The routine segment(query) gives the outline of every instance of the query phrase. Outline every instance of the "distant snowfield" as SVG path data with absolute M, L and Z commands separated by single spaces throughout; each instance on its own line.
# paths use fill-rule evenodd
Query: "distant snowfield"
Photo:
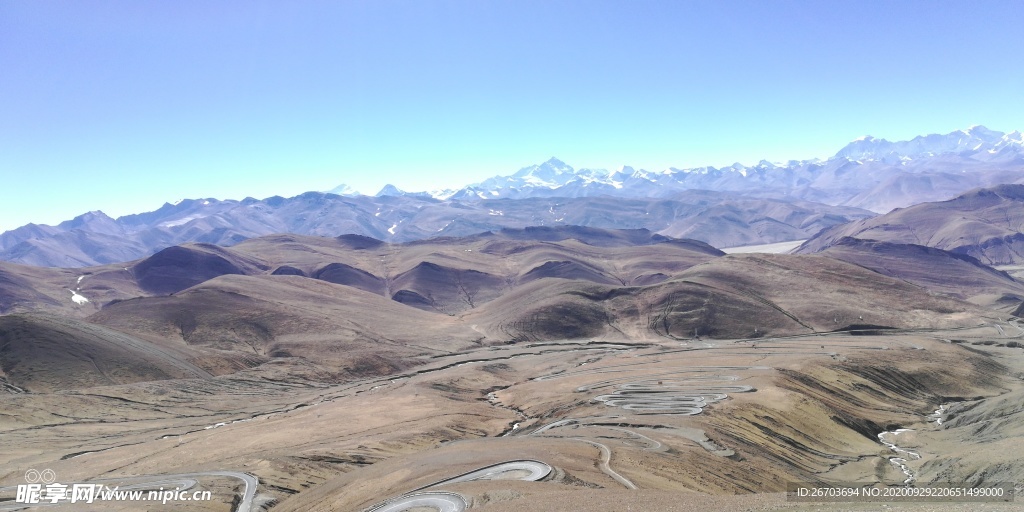
M 790 252 L 798 247 L 806 241 L 806 239 L 802 240 L 798 240 L 759 245 L 739 246 L 719 249 L 728 254 L 768 253 L 771 254 L 785 254 Z
M 73 290 L 69 290 L 72 295 L 71 300 L 77 304 L 81 305 L 90 302 L 86 297 L 79 294 Z
M 1024 282 L 1024 265 L 1001 265 L 999 266 L 992 266 L 997 270 L 1005 272 L 1015 279 Z
M 159 224 L 160 227 L 170 228 L 180 226 L 192 221 L 198 218 L 202 217 L 198 215 L 194 215 L 192 216 L 187 216 L 180 219 L 169 221 L 164 222 Z

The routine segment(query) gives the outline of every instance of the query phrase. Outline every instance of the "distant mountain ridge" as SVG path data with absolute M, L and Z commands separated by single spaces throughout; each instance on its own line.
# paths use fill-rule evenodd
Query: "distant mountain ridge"
M 248 198 L 241 201 L 205 199 L 168 203 L 156 211 L 113 219 L 100 212 L 90 212 L 58 226 L 27 225 L 0 235 L 0 259 L 30 265 L 69 268 L 135 260 L 174 245 L 193 242 L 230 246 L 250 238 L 277 233 L 325 236 L 357 234 L 397 243 L 443 236 L 465 236 L 507 228 L 571 225 L 612 229 L 647 229 L 667 236 L 692 238 L 723 247 L 807 238 L 826 227 L 872 216 L 870 212 L 853 208 L 835 207 L 806 202 L 745 198 L 735 194 L 689 190 L 668 198 L 638 199 L 604 197 L 507 199 L 464 201 L 453 199 L 445 201 L 419 196 L 345 197 L 311 191 L 289 199 L 277 196 L 261 200 Z
M 100 211 L 90 212 L 55 226 L 31 224 L 0 234 L 0 260 L 43 266 L 78 267 L 137 259 L 178 243 L 196 242 L 229 245 L 273 232 L 333 236 L 350 233 L 398 242 L 441 236 L 463 236 L 495 229 L 568 224 L 604 228 L 644 228 L 668 236 L 693 238 L 721 247 L 805 239 L 825 228 L 923 202 L 946 200 L 971 189 L 1024 182 L 1024 135 L 1017 131 L 1005 133 L 976 126 L 943 135 L 928 135 L 897 143 L 866 136 L 852 142 L 828 160 L 794 160 L 778 164 L 762 161 L 752 166 L 703 167 L 652 172 L 625 166 L 616 171 L 577 169 L 555 158 L 522 169 L 508 176 L 497 176 L 457 190 L 409 193 L 389 184 L 374 196 L 362 195 L 344 184 L 327 193 L 311 192 L 292 197 L 248 198 L 242 200 L 192 199 L 165 204 L 157 210 L 113 219 Z
M 869 136 L 863 137 L 851 143 L 838 152 L 834 157 L 861 160 L 910 159 L 935 156 L 945 154 L 978 155 L 991 159 L 1006 157 L 1012 158 L 1020 155 L 1023 135 L 1019 130 L 1007 133 L 990 130 L 977 124 L 965 130 L 961 130 L 944 135 L 935 134 L 917 137 L 909 141 L 890 142 L 884 139 L 879 139 Z
M 724 167 L 671 168 L 656 172 L 625 166 L 615 171 L 599 169 L 576 169 L 556 158 L 524 168 L 509 176 L 497 176 L 459 189 L 415 193 L 440 199 L 479 200 L 483 199 L 545 197 L 593 197 L 603 195 L 618 197 L 664 197 L 683 190 L 709 190 L 738 192 L 759 197 L 791 197 L 833 205 L 852 206 L 882 213 L 921 202 L 947 199 L 972 188 L 1024 180 L 1024 134 L 1018 131 L 1006 133 L 990 130 L 981 125 L 945 134 L 933 134 L 896 142 L 865 136 L 848 144 L 829 159 L 791 160 L 784 163 L 773 163 L 763 160 L 749 167 L 738 163 Z M 377 196 L 407 194 L 388 184 Z

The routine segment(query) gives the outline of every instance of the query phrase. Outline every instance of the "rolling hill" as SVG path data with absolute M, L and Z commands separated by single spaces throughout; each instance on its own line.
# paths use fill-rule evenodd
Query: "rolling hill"
M 907 208 L 895 210 L 885 215 L 835 226 L 820 232 L 797 249 L 796 253 L 812 253 L 821 251 L 845 237 L 933 247 L 970 256 L 988 265 L 1024 264 L 1024 185 L 1001 185 L 993 188 L 973 190 L 948 201 L 924 203 Z
M 47 312 L 48 317 L 1 316 L 10 323 L 21 317 L 3 360 L 12 385 L 45 386 L 45 371 L 29 379 L 30 369 L 51 367 L 66 358 L 83 367 L 75 382 L 95 384 L 182 377 L 182 369 L 153 354 L 167 352 L 210 375 L 231 373 L 283 358 L 316 362 L 332 380 L 390 373 L 437 355 L 473 347 L 559 339 L 686 340 L 705 338 L 756 338 L 829 332 L 866 326 L 895 329 L 946 328 L 973 326 L 1000 315 L 987 305 L 1006 311 L 1017 308 L 1024 293 L 1022 285 L 966 256 L 923 247 L 844 240 L 818 255 L 725 254 L 703 242 L 672 238 L 642 230 L 612 230 L 565 226 L 516 229 L 393 244 L 353 234 L 335 238 L 277 235 L 248 240 L 227 249 L 202 243 L 175 246 L 136 262 L 77 270 L 37 268 L 5 264 L 1 299 L 9 312 Z M 93 363 L 93 359 L 138 369 L 123 375 Z M 108 356 L 115 346 L 128 347 L 122 356 Z
M 828 246 L 818 254 L 859 265 L 884 275 L 896 278 L 932 291 L 1002 310 L 1012 310 L 1024 303 L 1024 285 L 1006 273 L 983 264 L 971 256 L 919 245 L 882 242 L 845 237 Z

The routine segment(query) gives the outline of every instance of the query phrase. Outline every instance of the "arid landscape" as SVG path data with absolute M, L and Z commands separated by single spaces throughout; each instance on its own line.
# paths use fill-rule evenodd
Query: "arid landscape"
M 740 250 L 729 255 L 705 243 L 634 230 L 556 226 L 506 229 L 463 237 L 441 237 L 395 244 L 360 235 L 325 237 L 282 234 L 250 239 L 229 247 L 187 243 L 132 262 L 67 270 L 2 263 L 3 314 L 0 318 L 3 407 L 2 510 L 20 509 L 12 494 L 28 468 L 51 469 L 62 482 L 100 482 L 138 490 L 173 485 L 211 491 L 212 501 L 145 505 L 160 510 L 720 510 L 812 510 L 814 505 L 786 501 L 786 482 L 896 486 L 957 482 L 967 486 L 1024 481 L 1020 450 L 1024 389 L 1024 328 L 1019 317 L 1024 284 L 974 258 L 970 247 L 943 248 L 849 237 L 803 244 L 796 255 Z M 137 510 L 138 501 L 92 504 L 95 510 Z M 848 510 L 876 510 L 879 503 L 840 503 Z M 899 503 L 892 506 L 925 511 L 935 503 Z M 1011 509 L 1012 503 L 985 503 L 986 509 Z
M 1024 2 L 1003 0 L 948 6 L 922 0 L 837 2 L 519 1 L 35 1 L 0 3 L 0 511 L 349 512 L 938 512 L 1024 511 L 1024 101 L 1024 70 L 1011 56 L 1019 54 Z

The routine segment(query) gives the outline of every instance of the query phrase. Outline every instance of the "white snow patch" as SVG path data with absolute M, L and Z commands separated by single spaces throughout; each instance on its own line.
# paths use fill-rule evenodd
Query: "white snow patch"
M 776 242 L 778 243 L 721 248 L 725 253 L 730 254 L 763 253 L 774 254 L 786 254 L 803 244 L 807 240 L 794 240 L 796 241 Z
M 207 200 L 204 200 L 202 204 L 204 205 L 208 205 L 211 203 Z
M 77 278 L 77 284 L 81 284 L 82 280 L 86 277 L 86 275 L 82 275 Z
M 200 217 L 201 216 L 188 216 L 180 219 L 164 222 L 158 225 L 161 227 L 169 228 L 178 226 L 186 224 Z
M 81 295 L 74 290 L 69 290 L 72 295 L 71 299 L 75 304 L 81 305 L 90 302 L 87 298 Z
M 503 211 L 490 209 L 489 211 L 489 215 L 494 216 L 502 216 L 504 215 Z
M 388 232 L 393 235 L 395 234 L 395 229 L 397 228 L 397 224 L 394 224 L 390 229 L 389 227 Z

